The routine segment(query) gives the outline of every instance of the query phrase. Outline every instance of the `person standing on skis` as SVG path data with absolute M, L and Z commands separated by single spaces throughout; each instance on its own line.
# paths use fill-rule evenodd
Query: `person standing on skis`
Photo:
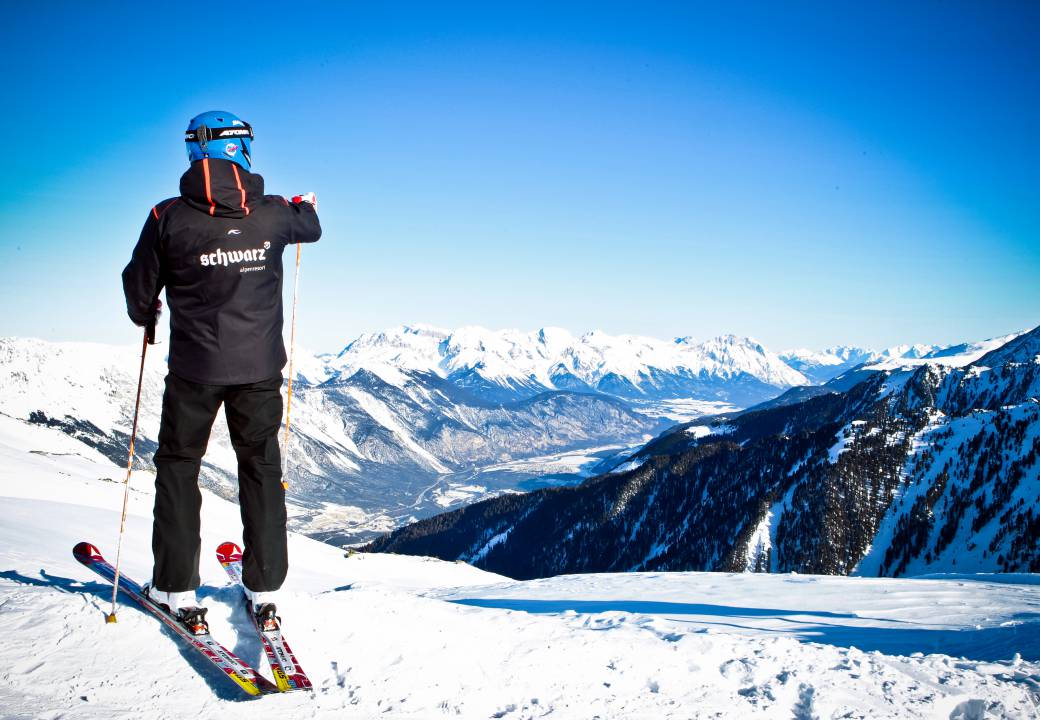
M 243 582 L 256 614 L 270 622 L 276 610 L 272 593 L 282 587 L 288 568 L 285 500 L 277 435 L 282 419 L 281 372 L 287 360 L 283 341 L 282 252 L 288 244 L 316 242 L 321 234 L 314 193 L 287 199 L 264 194 L 264 179 L 251 171 L 252 127 L 230 112 L 210 111 L 191 119 L 185 137 L 190 166 L 180 179 L 180 196 L 162 201 L 151 209 L 122 278 L 129 317 L 136 325 L 146 327 L 151 343 L 161 304 L 158 296 L 164 288 L 170 313 L 169 373 L 166 377 L 158 445 L 154 458 L 157 471 L 152 543 L 154 566 L 148 595 L 194 628 L 205 628 L 205 609 L 198 606 L 201 495 L 197 480 L 213 422 L 222 404 L 238 464 L 239 494 L 244 539 Z

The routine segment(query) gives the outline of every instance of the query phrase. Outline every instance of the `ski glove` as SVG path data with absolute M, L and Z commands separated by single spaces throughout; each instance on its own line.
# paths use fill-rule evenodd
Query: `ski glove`
M 304 194 L 295 196 L 291 199 L 293 203 L 297 203 L 306 202 L 311 204 L 317 213 L 318 207 L 318 202 L 314 192 L 309 192 Z
M 162 300 L 156 299 L 153 310 L 154 311 L 151 317 L 145 324 L 145 328 L 148 344 L 152 345 L 156 344 L 155 334 L 156 332 L 156 325 L 162 310 Z

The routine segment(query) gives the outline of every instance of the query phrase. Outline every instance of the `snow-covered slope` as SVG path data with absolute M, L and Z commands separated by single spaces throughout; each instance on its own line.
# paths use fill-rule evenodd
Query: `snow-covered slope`
M 111 588 L 71 558 L 72 544 L 87 538 L 114 556 L 122 487 L 108 461 L 57 429 L 0 416 L 0 609 L 6 641 L 0 645 L 0 715 L 6 718 L 229 718 L 559 718 L 563 719 L 849 717 L 892 718 L 1034 718 L 1040 685 L 1037 643 L 1040 588 L 1024 577 L 914 580 L 872 580 L 802 576 L 754 577 L 698 573 L 571 576 L 518 584 L 465 565 L 414 557 L 344 553 L 299 535 L 290 538 L 291 568 L 280 604 L 286 632 L 316 692 L 244 700 L 231 682 L 207 670 L 150 616 L 121 603 L 116 625 L 104 624 Z M 221 540 L 239 538 L 238 508 L 207 491 L 203 503 L 203 598 L 215 636 L 265 673 L 262 652 L 211 550 Z M 122 566 L 130 576 L 145 580 L 149 572 L 151 474 L 142 470 L 134 474 Z

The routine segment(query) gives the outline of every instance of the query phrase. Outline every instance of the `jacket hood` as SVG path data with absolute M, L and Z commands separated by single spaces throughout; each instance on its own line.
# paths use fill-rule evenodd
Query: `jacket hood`
M 180 182 L 180 193 L 186 203 L 199 210 L 216 217 L 240 218 L 250 214 L 252 208 L 264 195 L 264 182 L 262 176 L 246 171 L 233 162 L 227 160 L 206 158 L 192 163 L 190 167 L 182 176 Z

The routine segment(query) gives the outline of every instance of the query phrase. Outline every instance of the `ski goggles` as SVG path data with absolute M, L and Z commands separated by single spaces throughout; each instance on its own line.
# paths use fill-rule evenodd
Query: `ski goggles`
M 247 139 L 252 140 L 254 136 L 252 128 L 249 124 L 243 121 L 241 126 L 210 128 L 205 125 L 201 125 L 194 129 L 185 131 L 185 142 L 197 142 L 204 151 L 209 142 L 215 140 L 240 139 Z

